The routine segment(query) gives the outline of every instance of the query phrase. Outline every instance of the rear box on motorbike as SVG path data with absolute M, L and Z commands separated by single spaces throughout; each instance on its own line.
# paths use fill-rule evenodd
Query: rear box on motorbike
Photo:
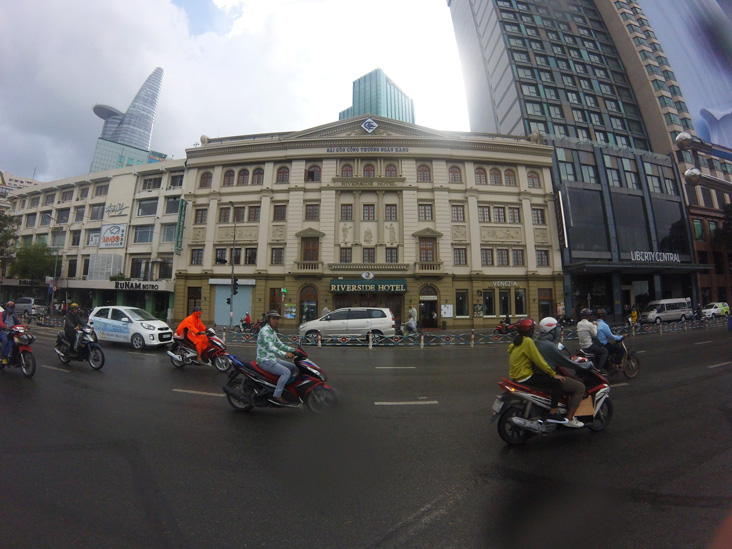
M 581 402 L 575 414 L 577 416 L 593 416 L 595 412 L 593 400 L 591 396 L 586 396 Z

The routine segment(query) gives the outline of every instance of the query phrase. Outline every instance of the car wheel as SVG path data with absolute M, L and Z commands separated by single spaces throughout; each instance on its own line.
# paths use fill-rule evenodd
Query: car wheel
M 136 350 L 140 350 L 144 349 L 145 345 L 145 341 L 144 339 L 141 335 L 136 333 L 132 336 L 131 341 L 132 346 Z

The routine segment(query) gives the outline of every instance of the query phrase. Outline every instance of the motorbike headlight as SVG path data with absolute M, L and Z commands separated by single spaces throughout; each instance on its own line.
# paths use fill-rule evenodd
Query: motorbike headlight
M 153 331 L 156 329 L 155 326 L 145 323 L 141 323 L 141 326 L 145 329 Z

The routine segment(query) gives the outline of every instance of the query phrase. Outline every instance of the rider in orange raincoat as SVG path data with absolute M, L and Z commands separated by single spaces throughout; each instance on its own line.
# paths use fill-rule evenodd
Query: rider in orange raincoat
M 184 319 L 179 325 L 176 331 L 176 335 L 187 337 L 190 341 L 194 343 L 200 357 L 208 345 L 208 338 L 205 334 L 206 327 L 200 319 L 202 310 L 199 306 L 193 308 L 193 313 Z M 188 330 L 186 335 L 186 329 Z

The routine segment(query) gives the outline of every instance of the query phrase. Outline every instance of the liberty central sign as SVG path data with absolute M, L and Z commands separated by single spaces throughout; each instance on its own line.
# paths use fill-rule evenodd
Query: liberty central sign
M 631 261 L 646 262 L 672 262 L 679 263 L 681 262 L 679 253 L 658 252 L 631 251 L 630 254 Z

